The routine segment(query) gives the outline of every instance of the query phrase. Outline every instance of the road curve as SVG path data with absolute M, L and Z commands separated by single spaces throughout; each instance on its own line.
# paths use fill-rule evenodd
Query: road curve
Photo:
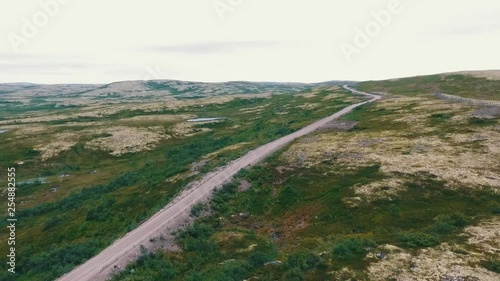
M 212 191 L 224 183 L 229 181 L 239 170 L 256 164 L 297 138 L 301 137 L 310 133 L 330 122 L 350 112 L 355 108 L 382 98 L 380 96 L 358 91 L 351 88 L 346 85 L 344 89 L 348 90 L 355 94 L 364 95 L 372 98 L 366 101 L 349 106 L 328 117 L 324 118 L 293 133 L 271 142 L 251 151 L 219 170 L 208 174 L 189 188 L 180 193 L 174 200 L 165 207 L 135 229 L 131 231 L 95 256 L 58 279 L 60 281 L 70 281 L 103 280 L 104 273 L 110 273 L 114 264 L 137 253 L 141 244 L 147 243 L 150 238 L 155 236 L 165 229 L 178 217 L 183 214 L 189 213 L 192 206 L 211 195 Z

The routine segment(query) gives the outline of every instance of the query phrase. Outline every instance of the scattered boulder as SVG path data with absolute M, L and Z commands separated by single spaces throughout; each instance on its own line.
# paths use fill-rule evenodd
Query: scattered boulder
M 281 265 L 282 263 L 281 261 L 277 260 L 273 261 L 264 263 L 265 266 L 270 265 Z

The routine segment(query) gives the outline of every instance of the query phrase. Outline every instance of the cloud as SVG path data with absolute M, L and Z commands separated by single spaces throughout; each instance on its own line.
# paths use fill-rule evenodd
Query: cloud
M 274 47 L 278 46 L 280 44 L 276 41 L 226 41 L 222 42 L 201 42 L 182 44 L 169 45 L 157 46 L 151 46 L 144 48 L 145 51 L 149 51 L 165 53 L 196 54 L 214 54 L 235 52 L 247 50 L 252 49 L 258 49 Z
M 470 25 L 446 30 L 438 33 L 437 35 L 442 36 L 476 36 L 490 33 L 499 32 L 500 32 L 500 24 L 499 24 L 479 23 L 481 24 Z
M 55 69 L 66 68 L 85 68 L 89 67 L 89 64 L 73 63 L 64 63 L 60 62 L 62 63 L 55 63 L 51 64 L 47 63 L 39 63 L 17 64 L 12 63 L 6 64 L 2 64 L 2 66 L 3 70 L 10 71 L 46 71 Z

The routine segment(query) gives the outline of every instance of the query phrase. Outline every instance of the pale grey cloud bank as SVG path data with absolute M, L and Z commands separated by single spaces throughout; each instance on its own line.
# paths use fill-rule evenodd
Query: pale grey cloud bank
M 143 49 L 146 51 L 150 52 L 150 51 L 162 53 L 170 53 L 193 54 L 214 54 L 244 51 L 255 49 L 261 49 L 276 46 L 280 43 L 273 41 L 226 41 L 224 42 L 199 42 L 183 44 L 172 45 L 158 46 L 151 46 Z
M 232 80 L 313 82 L 339 79 L 358 80 L 379 79 L 450 71 L 500 68 L 500 16 L 500 2 L 495 0 L 457 1 L 366 0 L 358 1 L 338 0 L 255 0 L 249 1 L 177 0 L 109 1 L 89 0 L 27 0 L 0 2 L 0 82 L 75 83 L 104 83 L 122 80 L 149 79 L 174 79 L 208 81 L 223 81 Z M 350 46 L 347 55 L 342 46 Z

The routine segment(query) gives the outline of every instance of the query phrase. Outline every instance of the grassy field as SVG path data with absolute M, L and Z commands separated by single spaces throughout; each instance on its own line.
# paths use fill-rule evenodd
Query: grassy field
M 51 280 L 91 257 L 114 240 L 132 229 L 167 203 L 188 183 L 257 146 L 292 132 L 361 99 L 333 86 L 324 86 L 287 94 L 259 94 L 214 96 L 199 98 L 177 99 L 167 102 L 132 101 L 68 106 L 51 105 L 37 106 L 35 101 L 24 107 L 17 103 L 7 103 L 0 109 L 0 129 L 7 131 L 0 134 L 1 170 L 14 165 L 17 172 L 17 215 L 19 219 L 17 227 L 17 280 Z M 198 117 L 226 117 L 216 122 L 191 123 L 185 120 Z M 0 236 L 0 252 L 6 252 L 6 233 Z M 2 271 L 0 279 L 8 281 L 9 275 Z M 0 213 L 4 218 L 7 210 L 1 209 Z M 1 227 L 5 227 L 6 221 L 2 220 Z M 5 255 L 0 260 L 6 262 Z
M 356 125 L 346 130 L 324 130 L 296 141 L 257 166 L 241 172 L 236 180 L 216 193 L 210 205 L 211 214 L 197 219 L 193 226 L 178 233 L 177 242 L 183 251 L 147 253 L 117 276 L 113 280 L 416 280 L 440 280 L 454 277 L 463 280 L 496 280 L 500 278 L 498 253 L 500 249 L 498 231 L 500 224 L 500 161 L 500 116 L 483 116 L 484 108 L 438 99 L 430 94 L 437 83 L 448 93 L 477 98 L 499 99 L 493 95 L 498 89 L 481 88 L 473 94 L 462 87 L 470 87 L 468 79 L 451 76 L 441 85 L 441 78 L 432 77 L 395 81 L 360 83 L 360 89 L 388 92 L 382 101 L 354 110 L 344 121 Z M 242 192 L 237 191 L 241 182 L 250 183 L 252 188 Z M 460 79 L 458 84 L 451 83 L 448 79 Z

